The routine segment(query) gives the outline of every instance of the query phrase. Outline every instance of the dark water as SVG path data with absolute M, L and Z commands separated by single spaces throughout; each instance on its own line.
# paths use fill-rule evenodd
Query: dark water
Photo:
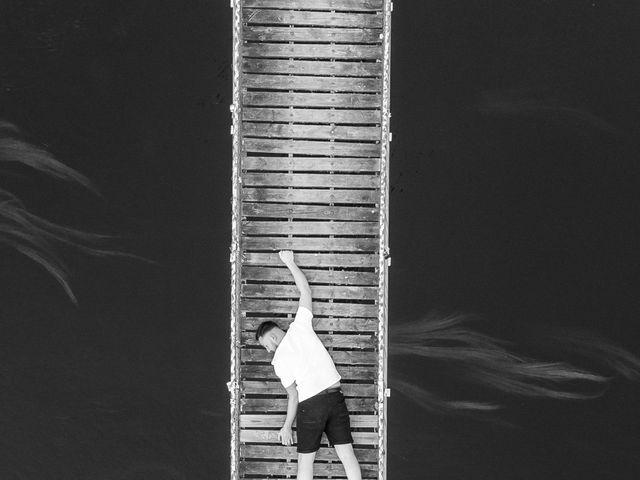
M 63 160 L 95 180 L 105 199 L 42 179 L 6 178 L 35 212 L 64 223 L 118 235 L 117 245 L 159 262 L 156 266 L 124 259 L 102 260 L 69 255 L 79 307 L 73 307 L 53 280 L 31 263 L 3 250 L 0 277 L 2 281 L 0 479 L 206 479 L 228 477 L 228 248 L 230 237 L 230 94 L 231 11 L 226 2 L 128 1 L 6 2 L 0 16 L 1 116 L 18 125 Z M 532 325 L 587 326 L 639 355 L 638 194 L 640 119 L 639 7 L 634 2 L 533 2 L 396 2 L 393 29 L 391 208 L 391 327 L 437 309 L 480 313 L 494 332 L 521 341 Z M 391 397 L 389 428 L 389 477 L 412 479 L 636 479 L 640 470 L 638 386 L 615 380 L 601 399 L 577 403 L 505 399 L 504 423 L 428 415 L 397 393 Z M 400 359 L 394 364 L 420 385 L 437 386 L 438 374 Z

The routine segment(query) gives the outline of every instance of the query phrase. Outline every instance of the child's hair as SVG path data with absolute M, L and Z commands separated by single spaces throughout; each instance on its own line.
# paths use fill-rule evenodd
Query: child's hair
M 257 340 L 265 334 L 272 330 L 273 328 L 277 328 L 278 326 L 275 322 L 271 321 L 266 321 L 262 323 L 261 323 L 258 328 L 255 335 L 255 339 Z

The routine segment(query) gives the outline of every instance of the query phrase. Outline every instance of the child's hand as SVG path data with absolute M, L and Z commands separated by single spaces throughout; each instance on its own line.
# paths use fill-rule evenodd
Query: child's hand
M 279 252 L 279 256 L 282 261 L 287 265 L 294 262 L 294 259 L 293 252 L 288 250 L 283 250 Z

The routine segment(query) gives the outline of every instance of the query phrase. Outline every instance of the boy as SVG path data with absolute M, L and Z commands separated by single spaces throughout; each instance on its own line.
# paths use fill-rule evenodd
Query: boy
M 361 480 L 361 471 L 353 450 L 353 441 L 350 430 L 349 414 L 340 387 L 340 377 L 330 356 L 313 330 L 311 321 L 313 316 L 311 291 L 305 276 L 296 264 L 291 251 L 280 251 L 279 256 L 292 274 L 300 294 L 299 307 L 294 320 L 286 332 L 279 328 L 276 323 L 269 321 L 261 323 L 256 333 L 256 340 L 270 352 L 274 352 L 272 364 L 288 394 L 288 406 L 284 425 L 277 436 L 284 445 L 293 445 L 291 426 L 297 415 L 298 459 L 297 480 L 312 480 L 315 456 L 320 444 L 322 432 L 326 433 L 344 467 L 349 480 Z

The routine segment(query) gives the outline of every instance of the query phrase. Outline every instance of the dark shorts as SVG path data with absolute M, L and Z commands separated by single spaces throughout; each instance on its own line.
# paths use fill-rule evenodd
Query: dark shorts
M 303 401 L 298 404 L 296 425 L 297 433 L 297 453 L 309 453 L 316 452 L 320 446 L 322 433 L 325 432 L 331 445 L 337 445 L 353 443 L 351 432 L 349 414 L 346 407 L 344 397 L 341 391 L 337 390 L 329 393 L 321 393 Z

